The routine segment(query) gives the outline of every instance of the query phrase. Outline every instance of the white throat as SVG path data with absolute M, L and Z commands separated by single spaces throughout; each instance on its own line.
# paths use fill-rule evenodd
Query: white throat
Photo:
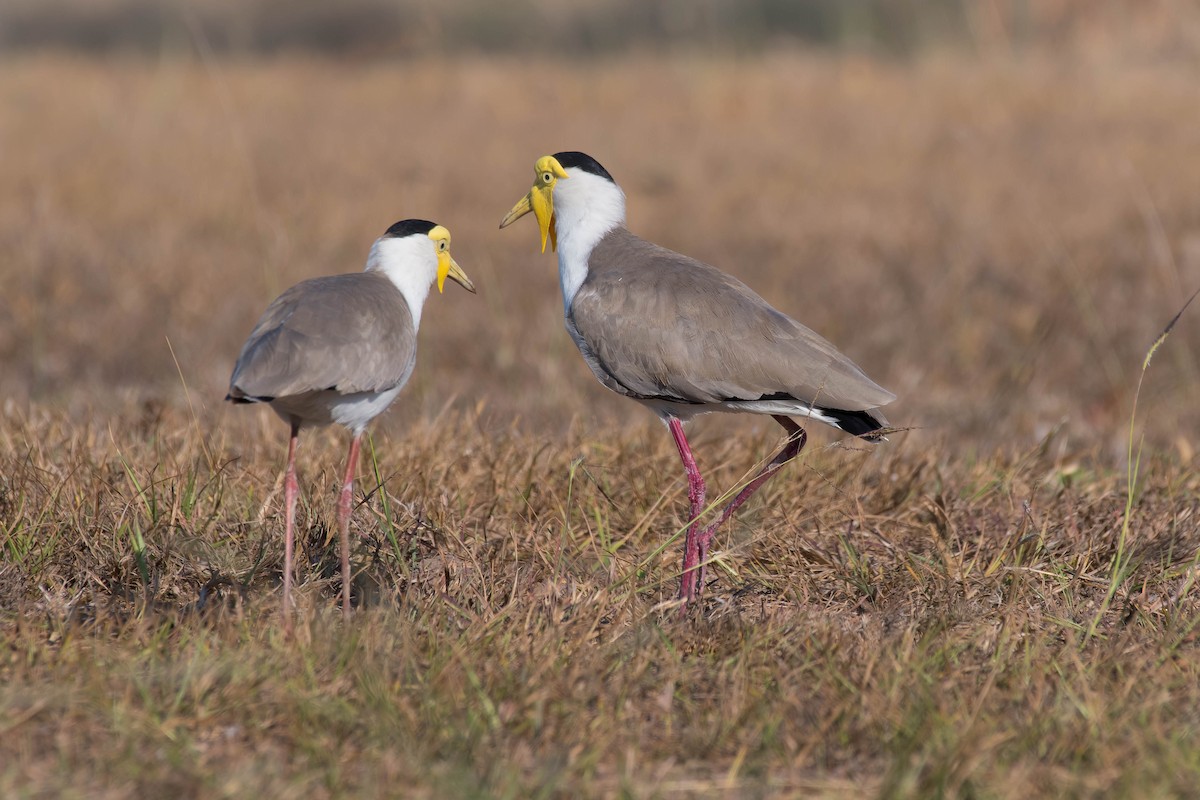
M 587 276 L 589 255 L 596 245 L 608 232 L 625 223 L 625 197 L 621 189 L 613 182 L 576 168 L 570 168 L 568 179 L 560 179 L 554 186 L 554 210 L 556 222 L 560 279 L 565 314 L 569 314 L 573 298 Z
M 385 237 L 376 240 L 370 250 L 364 270 L 381 272 L 392 281 L 407 301 L 412 318 L 414 330 L 418 329 L 423 306 L 437 273 L 437 257 L 433 241 L 423 234 L 399 238 Z

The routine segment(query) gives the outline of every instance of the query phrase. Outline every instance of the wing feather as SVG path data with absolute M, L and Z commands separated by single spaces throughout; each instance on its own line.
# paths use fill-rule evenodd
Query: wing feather
M 388 390 L 406 381 L 414 365 L 416 337 L 408 305 L 399 290 L 385 276 L 367 272 L 310 279 L 287 290 L 268 307 L 244 345 L 231 376 L 230 395 L 263 398 L 285 397 L 316 391 L 333 389 L 342 394 Z
M 620 228 L 607 236 L 591 253 L 588 276 L 574 297 L 567 324 L 597 377 L 613 390 L 638 398 L 666 399 L 689 403 L 714 403 L 785 395 L 807 403 L 851 411 L 865 410 L 889 403 L 895 396 L 873 382 L 862 370 L 821 336 L 773 308 L 743 283 L 711 266 L 649 243 Z

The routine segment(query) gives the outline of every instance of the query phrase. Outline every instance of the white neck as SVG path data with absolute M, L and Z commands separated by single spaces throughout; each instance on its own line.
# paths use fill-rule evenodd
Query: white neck
M 392 281 L 407 301 L 412 318 L 414 330 L 418 328 L 424 303 L 437 273 L 437 258 L 433 241 L 423 234 L 398 238 L 379 238 L 371 247 L 364 270 L 381 272 Z
M 558 180 L 554 187 L 554 209 L 556 224 L 560 278 L 565 314 L 569 313 L 573 298 L 587 276 L 589 255 L 596 245 L 609 231 L 625 224 L 625 197 L 621 189 L 613 182 L 572 167 L 568 171 L 570 178 Z

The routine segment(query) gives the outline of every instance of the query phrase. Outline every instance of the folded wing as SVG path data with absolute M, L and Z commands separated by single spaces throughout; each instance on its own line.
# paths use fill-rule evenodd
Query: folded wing
M 652 244 L 622 229 L 611 233 L 591 252 L 588 277 L 574 297 L 568 322 L 593 371 L 609 388 L 632 397 L 702 404 L 787 398 L 822 407 L 851 411 L 869 410 L 894 400 L 894 395 L 871 381 L 861 369 L 818 334 L 776 310 L 740 281 L 706 264 Z
M 383 391 L 405 382 L 415 361 L 416 335 L 407 303 L 393 283 L 382 275 L 366 272 L 312 279 L 298 284 L 285 292 L 268 307 L 243 347 L 232 374 L 229 391 L 231 399 L 250 398 L 263 400 L 333 389 L 342 394 Z

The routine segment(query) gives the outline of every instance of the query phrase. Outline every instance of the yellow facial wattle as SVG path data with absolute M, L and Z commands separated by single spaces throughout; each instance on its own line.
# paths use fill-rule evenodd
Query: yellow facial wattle
M 443 293 L 445 280 L 449 277 L 461 285 L 470 292 L 475 293 L 474 285 L 465 273 L 454 260 L 450 253 L 450 235 L 447 229 L 440 225 L 434 227 L 429 234 L 435 245 L 437 252 L 437 285 L 439 293 Z
M 529 193 L 515 205 L 501 223 L 500 228 L 505 227 L 526 214 L 533 212 L 538 223 L 540 235 L 541 250 L 544 253 L 548 239 L 554 251 L 557 246 L 557 234 L 554 216 L 553 197 L 554 186 L 558 180 L 569 178 L 567 172 L 553 156 L 542 156 L 535 164 L 535 182 Z

